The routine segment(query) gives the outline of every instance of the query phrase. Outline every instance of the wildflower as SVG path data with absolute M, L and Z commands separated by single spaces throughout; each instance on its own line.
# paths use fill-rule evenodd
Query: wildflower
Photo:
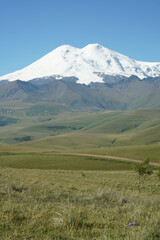
M 129 226 L 131 229 L 134 224 L 135 226 L 135 224 L 134 220 L 133 222 L 129 222 L 128 226 Z

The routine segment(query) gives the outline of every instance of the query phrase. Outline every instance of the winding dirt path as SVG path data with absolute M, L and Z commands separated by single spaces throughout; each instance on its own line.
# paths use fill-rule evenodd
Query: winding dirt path
M 90 154 L 76 153 L 58 153 L 64 155 L 80 156 L 96 157 L 97 158 L 109 159 L 118 160 L 132 162 L 137 163 L 141 163 L 142 161 L 143 160 L 133 159 L 122 157 L 115 156 L 105 155 Z M 153 162 L 149 162 L 150 165 L 156 166 L 160 166 L 160 163 Z

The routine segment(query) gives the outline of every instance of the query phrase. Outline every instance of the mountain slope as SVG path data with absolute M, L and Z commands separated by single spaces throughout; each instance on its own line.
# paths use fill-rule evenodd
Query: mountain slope
M 7 83 L 1 86 L 0 91 L 0 99 L 3 103 L 4 100 L 5 102 L 11 100 L 19 100 L 17 101 L 21 102 L 25 100 L 29 99 L 29 101 L 30 101 L 35 98 L 38 94 L 38 87 L 34 85 L 29 82 L 25 82 L 17 80 L 17 81 Z
M 11 100 L 13 101 L 15 100 L 21 102 L 35 103 L 44 102 L 50 102 L 60 104 L 65 104 L 71 108 L 75 108 L 79 109 L 86 108 L 110 109 L 121 109 L 125 103 L 118 99 L 119 95 L 114 94 L 114 89 L 107 87 L 107 85 L 102 84 L 95 86 L 87 86 L 83 84 L 78 84 L 74 82 L 66 82 L 61 80 L 59 81 L 54 80 L 46 84 L 40 85 L 35 85 L 30 82 L 25 82 L 17 80 L 18 81 L 11 82 L 4 85 L 0 88 L 0 102 L 6 102 Z
M 4 104 L 10 101 L 10 103 L 15 101 L 20 103 L 32 103 L 36 104 L 43 103 L 53 103 L 63 105 L 70 109 L 77 109 L 81 110 L 85 109 L 96 110 L 106 109 L 111 110 L 128 110 L 144 108 L 160 108 L 160 77 L 154 78 L 146 78 L 145 80 L 141 80 L 135 76 L 131 76 L 130 78 L 124 79 L 116 83 L 94 83 L 87 85 L 83 84 L 79 84 L 75 82 L 63 80 L 53 80 L 45 84 L 39 84 L 40 79 L 33 83 L 33 81 L 26 82 L 18 80 L 13 82 L 6 83 L 6 84 L 1 86 L 0 91 L 0 102 Z M 46 80 L 42 78 L 42 83 Z
M 119 75 L 128 77 L 132 75 L 135 75 L 142 79 L 146 77 L 155 77 L 160 75 L 160 63 L 151 63 L 136 61 L 128 57 L 121 54 L 115 52 L 97 44 L 90 44 L 85 47 L 81 49 L 75 48 L 68 45 L 64 45 L 57 48 L 37 61 L 25 68 L 16 72 L 8 74 L 4 76 L 0 77 L 0 80 L 7 80 L 11 81 L 16 80 L 20 80 L 27 81 L 35 78 L 39 78 L 49 76 L 54 76 L 57 80 L 66 77 L 74 77 L 78 78 L 78 83 L 88 84 L 92 82 L 103 82 L 103 78 L 105 81 L 106 75 L 113 76 Z

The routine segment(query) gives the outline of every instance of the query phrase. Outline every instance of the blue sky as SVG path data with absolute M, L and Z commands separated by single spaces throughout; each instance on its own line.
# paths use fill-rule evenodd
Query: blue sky
M 130 57 L 136 60 L 149 61 L 155 61 L 160 62 L 160 0 L 80 0 L 82 1 L 74 0 L 0 0 L 0 76 L 20 69 L 30 64 L 62 44 L 68 44 L 77 47 L 83 47 L 90 43 L 98 43 L 106 47 Z

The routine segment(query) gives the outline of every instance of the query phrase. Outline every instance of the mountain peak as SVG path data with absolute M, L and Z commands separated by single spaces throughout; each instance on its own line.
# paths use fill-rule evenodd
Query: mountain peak
M 69 45 L 63 45 L 57 48 L 40 59 L 27 67 L 21 70 L 8 74 L 4 76 L 0 77 L 0 80 L 7 80 L 11 81 L 19 79 L 25 81 L 31 80 L 35 78 L 40 78 L 50 76 L 61 76 L 61 78 L 66 77 L 75 77 L 79 79 L 78 82 L 81 83 L 88 84 L 92 82 L 103 82 L 103 78 L 105 75 L 109 75 L 113 76 L 118 75 L 128 77 L 132 75 L 135 75 L 140 78 L 160 76 L 160 63 L 148 63 L 137 61 L 104 47 L 97 43 L 89 44 L 82 48 L 76 48 Z
M 99 49 L 103 48 L 103 46 L 97 43 L 92 43 L 94 44 L 89 44 L 84 47 L 85 48 L 95 48 Z
M 53 50 L 54 51 L 58 49 L 66 50 L 67 49 L 76 49 L 76 48 L 70 45 L 66 44 L 65 44 L 63 45 L 62 45 Z

